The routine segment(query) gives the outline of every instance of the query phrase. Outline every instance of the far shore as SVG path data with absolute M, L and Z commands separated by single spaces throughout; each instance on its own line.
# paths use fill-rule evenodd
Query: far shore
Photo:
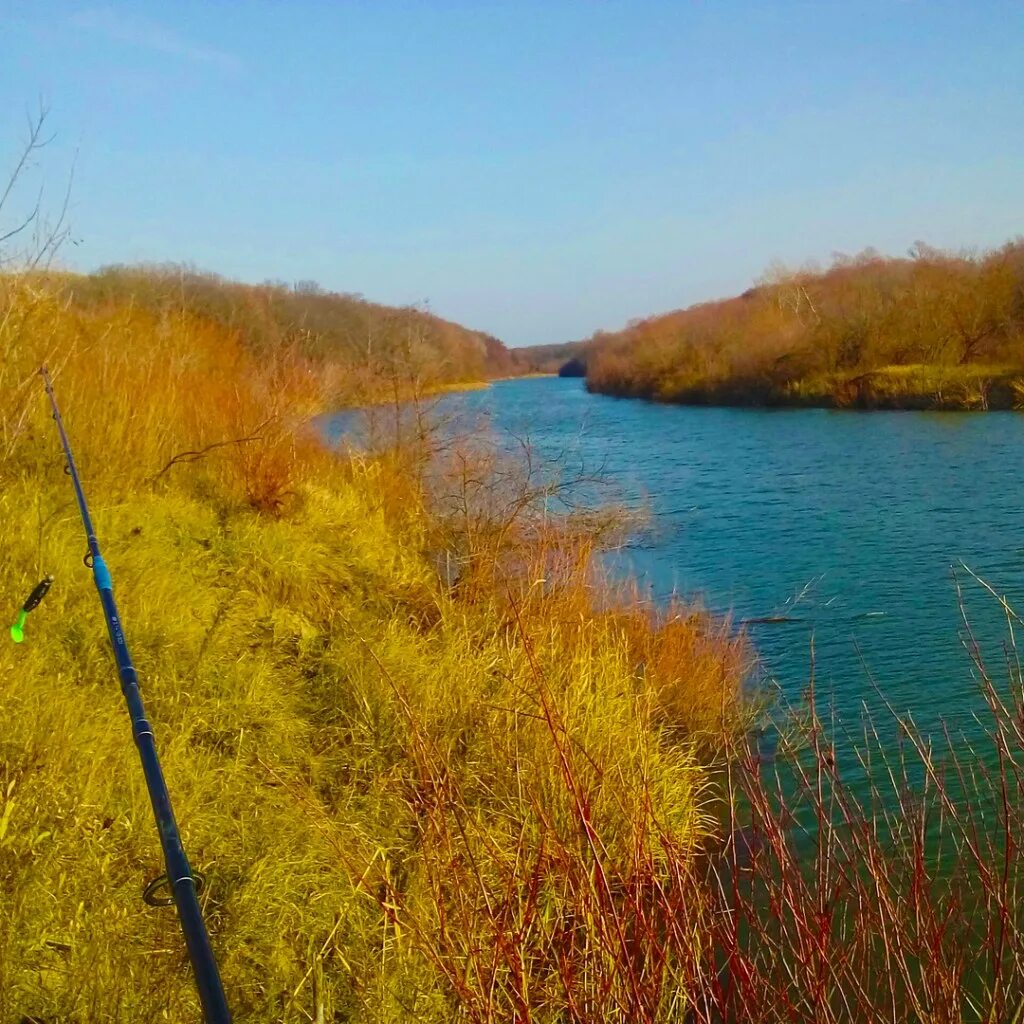
M 454 382 L 439 385 L 429 388 L 424 394 L 429 395 L 455 393 L 469 391 L 485 390 L 495 383 L 508 381 L 557 377 L 558 373 L 550 372 L 533 372 L 529 373 L 492 377 L 482 381 Z
M 1024 369 L 997 367 L 943 367 L 918 364 L 907 366 L 892 366 L 853 375 L 829 374 L 776 384 L 764 381 L 732 381 L 687 388 L 621 388 L 608 381 L 586 381 L 588 391 L 617 397 L 641 399 L 668 404 L 738 407 L 846 409 L 864 411 L 1024 411 Z

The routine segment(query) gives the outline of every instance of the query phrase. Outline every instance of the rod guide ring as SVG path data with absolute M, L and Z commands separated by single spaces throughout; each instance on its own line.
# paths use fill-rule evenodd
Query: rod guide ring
M 142 898 L 147 905 L 157 907 L 174 905 L 174 898 L 167 874 L 161 874 L 146 885 L 143 891 Z M 200 872 L 193 870 L 191 874 L 193 879 L 197 896 L 202 893 L 206 886 L 205 876 Z

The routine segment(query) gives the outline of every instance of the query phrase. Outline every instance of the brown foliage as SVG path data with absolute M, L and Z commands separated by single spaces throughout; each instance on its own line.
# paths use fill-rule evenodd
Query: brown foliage
M 74 302 L 87 307 L 109 308 L 129 302 L 162 316 L 184 311 L 218 324 L 235 333 L 247 349 L 263 357 L 292 347 L 321 367 L 330 368 L 339 397 L 348 398 L 353 391 L 369 391 L 378 378 L 400 374 L 427 385 L 479 380 L 518 373 L 518 359 L 497 339 L 415 308 L 395 308 L 372 303 L 360 296 L 326 291 L 313 282 L 243 284 L 185 266 L 165 265 L 110 266 L 74 282 Z
M 964 371 L 981 371 L 988 382 L 1024 366 L 1024 242 L 1018 240 L 981 255 L 944 253 L 918 242 L 905 259 L 884 259 L 871 249 L 854 258 L 838 256 L 826 272 L 772 268 L 756 286 L 737 298 L 707 303 L 632 324 L 621 332 L 596 338 L 590 345 L 587 380 L 591 390 L 668 401 L 699 402 L 808 402 L 814 404 L 848 404 L 851 379 L 900 367 L 938 367 L 939 391 L 943 382 L 959 384 Z M 924 406 L 947 407 L 958 404 L 948 396 L 937 398 L 932 389 L 920 397 Z M 913 393 L 892 397 L 892 404 L 913 404 Z

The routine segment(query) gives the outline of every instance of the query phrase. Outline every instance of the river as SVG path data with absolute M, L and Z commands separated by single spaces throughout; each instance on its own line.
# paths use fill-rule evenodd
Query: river
M 676 592 L 737 620 L 774 618 L 781 621 L 747 623 L 767 683 L 797 701 L 810 679 L 812 639 L 817 692 L 847 725 L 884 699 L 928 732 L 943 720 L 955 730 L 973 733 L 980 727 L 973 717 L 982 707 L 968 654 L 952 569 L 963 561 L 1015 605 L 1024 608 L 1024 518 L 1019 505 L 1024 477 L 1024 416 L 1013 413 L 941 413 L 747 409 L 669 406 L 588 394 L 579 379 L 544 378 L 501 382 L 486 390 L 449 396 L 442 401 L 444 411 L 486 415 L 496 432 L 524 437 L 544 456 L 601 471 L 618 496 L 649 508 L 652 528 L 611 561 L 617 571 L 634 573 L 659 600 Z M 997 677 L 1004 677 L 1005 617 L 996 600 L 960 570 L 968 617 Z
M 775 410 L 668 406 L 587 394 L 580 380 L 549 378 L 501 382 L 486 390 L 449 395 L 438 401 L 434 411 L 454 423 L 488 429 L 498 439 L 528 438 L 535 451 L 575 475 L 581 466 L 603 477 L 606 496 L 647 507 L 652 525 L 609 560 L 613 572 L 633 574 L 661 602 L 676 593 L 745 624 L 760 661 L 760 682 L 782 694 L 777 707 L 800 704 L 807 690 L 813 653 L 818 711 L 827 719 L 847 792 L 854 795 L 884 848 L 888 848 L 886 819 L 894 822 L 892 838 L 925 835 L 931 895 L 978 944 L 994 918 L 988 886 L 961 848 L 965 832 L 944 825 L 933 791 L 919 818 L 904 786 L 921 793 L 922 762 L 911 754 L 905 783 L 900 780 L 901 728 L 886 706 L 936 741 L 938 760 L 945 760 L 943 726 L 969 781 L 966 789 L 948 775 L 945 790 L 993 842 L 983 856 L 992 864 L 1003 864 L 998 768 L 985 734 L 992 724 L 968 654 L 953 570 L 963 562 L 1015 606 L 1024 608 L 1024 519 L 1018 506 L 1024 467 L 1024 415 L 1000 412 L 950 413 Z M 810 751 L 802 747 L 793 758 L 775 759 L 787 832 L 810 874 L 834 839 L 821 843 L 819 806 L 844 841 L 870 828 L 798 784 L 799 767 Z M 998 600 L 960 568 L 965 612 L 997 684 L 1004 689 L 1012 671 L 1005 646 L 1009 630 Z M 740 799 L 733 822 L 741 879 L 764 839 L 747 824 L 749 807 Z M 835 919 L 856 928 L 864 907 L 857 892 L 836 898 L 825 873 L 809 899 L 835 899 Z M 896 757 L 896 778 L 891 788 L 875 754 L 858 769 L 854 746 L 864 751 L 864 710 L 874 724 L 884 758 Z M 758 922 L 778 913 L 771 867 L 761 869 L 748 911 Z M 987 992 L 989 960 L 981 956 L 964 985 L 977 999 Z M 892 852 L 887 884 L 902 885 L 909 858 Z M 351 414 L 329 418 L 325 432 L 335 437 L 354 428 Z M 769 755 L 776 731 L 761 730 L 762 754 Z M 854 851 L 851 878 L 868 869 Z M 984 781 L 986 769 L 995 769 L 995 789 Z M 601 498 L 587 484 L 583 497 Z
M 976 716 L 984 710 L 968 652 L 952 569 L 965 563 L 1015 606 L 1024 609 L 1024 521 L 1019 505 L 1024 477 L 1024 416 L 1011 412 L 947 413 L 725 408 L 662 405 L 589 394 L 579 379 L 541 378 L 498 382 L 488 389 L 452 394 L 438 401 L 436 412 L 468 422 L 487 421 L 497 436 L 527 438 L 537 453 L 557 463 L 601 474 L 611 497 L 647 508 L 651 527 L 608 561 L 616 573 L 633 573 L 658 601 L 675 592 L 733 620 L 744 625 L 759 657 L 762 682 L 798 703 L 811 677 L 812 653 L 819 709 L 856 731 L 865 707 L 878 719 L 883 701 L 927 733 L 944 723 L 968 742 L 981 734 Z M 1006 618 L 995 599 L 960 568 L 966 613 L 996 678 L 1005 678 Z M 341 430 L 340 421 L 326 425 L 329 434 Z

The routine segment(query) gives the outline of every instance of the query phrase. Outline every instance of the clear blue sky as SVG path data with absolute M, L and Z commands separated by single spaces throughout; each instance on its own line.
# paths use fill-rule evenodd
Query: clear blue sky
M 486 2 L 204 2 L 81 4 L 0 0 L 0 158 L 10 161 L 22 132 L 24 109 L 44 96 L 58 135 L 38 170 L 55 194 L 77 148 L 72 220 L 78 244 L 65 259 L 83 270 L 117 261 L 182 260 L 244 280 L 307 279 L 390 303 L 429 302 L 431 310 L 518 344 L 574 339 L 643 315 L 742 290 L 774 259 L 796 264 L 871 245 L 898 254 L 917 239 L 951 247 L 994 245 L 1024 229 L 1024 4 L 967 0 L 767 2 Z

